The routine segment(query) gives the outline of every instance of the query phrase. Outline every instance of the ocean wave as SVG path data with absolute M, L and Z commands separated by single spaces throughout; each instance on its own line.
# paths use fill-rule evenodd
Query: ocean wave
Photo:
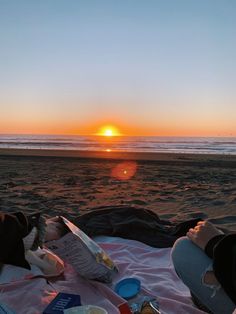
M 90 151 L 111 149 L 116 151 L 143 152 L 166 152 L 179 153 L 224 154 L 236 154 L 236 138 L 219 138 L 207 137 L 209 138 L 195 137 L 145 137 L 122 137 L 106 138 L 95 136 L 67 136 L 25 135 L 0 135 L 0 148 L 48 149 L 80 150 L 86 150 Z

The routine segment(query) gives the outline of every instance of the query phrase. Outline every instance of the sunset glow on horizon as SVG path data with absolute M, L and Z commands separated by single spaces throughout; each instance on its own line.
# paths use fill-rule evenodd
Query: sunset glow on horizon
M 0 53 L 0 134 L 50 134 L 73 135 L 97 135 L 109 138 L 117 136 L 189 136 L 236 137 L 236 77 L 236 43 L 235 39 L 236 17 L 236 2 L 230 1 L 180 0 L 175 2 L 157 0 L 141 1 L 96 2 L 92 4 L 88 1 L 49 1 L 29 2 L 13 0 L 0 2 L 0 38 L 2 43 Z
M 108 137 L 118 136 L 122 136 L 121 135 L 117 128 L 113 126 L 103 126 L 98 133 L 94 134 L 96 135 Z

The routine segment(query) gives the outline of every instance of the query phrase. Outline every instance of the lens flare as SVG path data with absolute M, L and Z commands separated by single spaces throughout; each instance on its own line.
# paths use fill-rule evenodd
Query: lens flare
M 111 172 L 111 176 L 119 180 L 128 180 L 132 178 L 135 174 L 137 170 L 137 163 L 132 161 L 127 161 L 129 162 L 122 162 L 117 165 L 113 168 Z

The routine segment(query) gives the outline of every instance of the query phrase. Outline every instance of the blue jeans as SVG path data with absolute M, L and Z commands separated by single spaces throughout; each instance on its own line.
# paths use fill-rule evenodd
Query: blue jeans
M 209 310 L 215 314 L 232 314 L 236 306 L 226 294 L 220 285 L 211 285 L 204 283 L 204 276 L 207 271 L 212 270 L 212 261 L 202 250 L 186 237 L 182 237 L 176 241 L 172 250 L 172 258 L 175 269 L 178 275 L 184 283 L 203 305 L 207 307 Z

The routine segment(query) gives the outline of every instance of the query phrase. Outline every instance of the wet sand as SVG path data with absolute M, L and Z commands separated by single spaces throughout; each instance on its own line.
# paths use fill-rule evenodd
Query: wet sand
M 179 217 L 195 217 L 201 213 L 201 217 L 207 217 L 216 224 L 236 230 L 236 156 L 173 154 L 101 152 L 86 152 L 68 151 L 0 149 L 0 210 L 9 212 L 22 211 L 29 214 L 38 210 L 47 216 L 51 216 L 64 214 L 68 217 L 74 217 L 79 214 L 92 210 L 98 206 L 127 205 L 151 209 L 164 218 Z

